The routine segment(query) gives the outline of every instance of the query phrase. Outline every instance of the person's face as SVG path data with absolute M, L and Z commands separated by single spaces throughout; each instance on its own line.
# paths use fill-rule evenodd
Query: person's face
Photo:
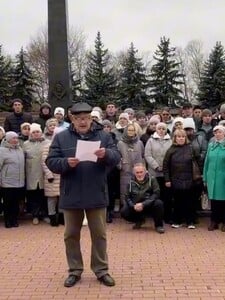
M 223 130 L 218 129 L 213 132 L 215 137 L 217 141 L 220 141 L 224 139 L 225 138 L 225 134 Z
M 175 123 L 175 129 L 183 129 L 183 126 L 182 122 L 179 121 Z
M 203 124 L 211 124 L 212 118 L 212 116 L 208 114 L 208 115 L 203 116 L 202 119 Z
M 225 120 L 225 112 L 224 112 L 220 113 L 220 114 L 223 120 L 224 118 Z
M 81 113 L 73 115 L 72 120 L 72 124 L 73 122 L 74 127 L 78 133 L 83 134 L 87 133 L 90 130 L 92 121 L 91 114 L 89 113 Z
M 37 140 L 39 140 L 41 138 L 42 134 L 42 132 L 38 130 L 33 131 L 31 134 L 30 133 L 32 139 Z
M 194 129 L 190 128 L 185 128 L 186 134 L 187 132 L 187 137 L 192 137 L 194 134 Z
M 128 120 L 125 118 L 121 117 L 119 120 L 119 125 L 120 123 L 121 127 L 126 127 L 128 124 Z
M 111 133 L 111 126 L 107 125 L 104 125 L 103 129 L 104 131 L 109 133 L 110 131 Z
M 18 113 L 22 112 L 23 106 L 20 102 L 14 102 L 13 107 L 14 112 Z
M 166 133 L 166 128 L 164 126 L 160 126 L 159 127 L 158 126 L 156 130 L 157 134 L 161 137 L 164 137 Z
M 134 118 L 134 113 L 130 112 L 128 112 L 129 119 L 131 122 Z
M 135 167 L 134 168 L 134 174 L 137 180 L 138 181 L 140 182 L 144 180 L 146 173 L 146 168 L 145 170 L 144 166 L 137 166 Z
M 184 108 L 183 111 L 183 116 L 186 117 L 192 117 L 193 111 L 194 110 L 190 107 L 191 108 Z
M 153 131 L 156 131 L 156 127 L 157 123 L 153 122 L 149 123 L 149 124 L 148 128 Z
M 93 120 L 97 122 L 99 122 L 99 118 L 96 116 L 93 116 L 91 117 L 92 119 Z
M 67 114 L 68 119 L 72 122 L 72 118 L 73 114 L 72 116 L 71 111 L 72 110 L 68 109 Z
M 53 122 L 49 124 L 48 127 L 48 131 L 49 133 L 53 133 L 55 128 L 58 124 L 54 122 Z
M 9 144 L 14 145 L 18 145 L 19 142 L 18 137 L 15 137 L 11 138 L 8 142 Z
M 186 136 L 182 134 L 177 134 L 175 138 L 176 143 L 179 145 L 184 145 L 186 140 Z
M 138 124 L 142 127 L 143 126 L 145 126 L 147 122 L 146 117 L 141 117 L 137 119 Z
M 164 122 L 169 121 L 171 117 L 169 112 L 167 111 L 163 111 L 161 115 L 162 117 L 162 122 Z
M 106 108 L 106 112 L 108 114 L 106 115 L 113 116 L 115 115 L 117 110 L 114 104 L 108 104 Z
M 201 118 L 201 113 L 202 113 L 201 109 L 195 109 L 193 112 L 193 114 L 194 118 L 199 119 Z
M 47 107 L 43 107 L 42 110 L 42 114 L 45 115 L 49 115 L 50 111 L 51 110 Z
M 136 131 L 134 127 L 135 126 L 128 126 L 127 129 L 127 133 L 128 137 L 134 137 L 136 135 Z
M 24 126 L 21 131 L 22 135 L 27 136 L 29 136 L 30 132 L 30 127 L 28 126 Z
M 64 120 L 64 116 L 60 113 L 56 113 L 54 116 L 59 122 L 63 120 Z

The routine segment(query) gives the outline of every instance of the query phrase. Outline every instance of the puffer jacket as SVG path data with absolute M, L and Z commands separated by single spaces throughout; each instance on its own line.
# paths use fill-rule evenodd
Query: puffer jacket
M 6 132 L 9 131 L 13 131 L 17 133 L 20 133 L 21 129 L 20 127 L 22 123 L 27 122 L 31 124 L 33 121 L 32 115 L 29 113 L 21 112 L 23 113 L 17 113 L 13 112 L 7 116 L 6 117 L 4 124 L 4 128 Z
M 93 122 L 90 131 L 82 136 L 74 130 L 72 123 L 69 128 L 57 134 L 54 138 L 50 147 L 48 156 L 46 162 L 47 167 L 53 172 L 61 175 L 60 188 L 60 196 L 59 207 L 62 209 L 84 209 L 103 208 L 108 206 L 108 200 L 106 196 L 107 180 L 107 174 L 108 170 L 116 166 L 120 162 L 121 156 L 114 143 L 110 134 L 103 131 L 102 129 L 102 125 Z M 76 149 L 78 140 L 95 141 L 101 141 L 100 148 L 104 147 L 106 151 L 105 157 L 102 159 L 98 159 L 97 162 L 85 161 L 79 162 L 76 167 L 73 168 L 68 165 L 68 157 L 75 157 Z
M 42 167 L 44 175 L 44 192 L 45 196 L 50 197 L 55 197 L 60 195 L 59 187 L 60 185 L 60 175 L 58 174 L 56 174 L 50 171 L 45 162 L 49 152 L 49 149 L 51 142 L 50 140 L 43 148 L 42 151 Z M 52 182 L 49 182 L 48 179 L 53 180 Z
M 14 147 L 5 141 L 4 142 L 0 148 L 0 169 L 1 179 L 0 186 L 4 188 L 19 188 L 24 187 L 25 181 L 24 154 L 22 149 L 18 146 Z

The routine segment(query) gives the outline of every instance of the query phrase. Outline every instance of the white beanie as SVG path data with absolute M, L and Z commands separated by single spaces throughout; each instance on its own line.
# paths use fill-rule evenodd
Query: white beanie
M 42 131 L 40 124 L 36 123 L 32 123 L 30 126 L 30 134 L 34 132 L 35 131 L 43 132 Z
M 190 128 L 194 130 L 195 130 L 195 124 L 193 118 L 189 117 L 187 119 L 186 117 L 183 121 L 183 128 L 185 129 Z
M 16 132 L 12 131 L 8 131 L 7 133 L 6 131 L 5 139 L 8 143 L 12 138 L 17 137 L 18 137 L 18 134 Z
M 91 116 L 93 117 L 97 117 L 99 121 L 101 118 L 99 111 L 95 110 L 91 112 Z
M 54 111 L 54 115 L 58 113 L 59 114 L 63 115 L 64 116 L 65 115 L 65 111 L 64 108 L 60 107 L 56 107 Z
M 215 130 L 220 130 L 224 132 L 225 134 L 225 127 L 222 125 L 218 125 L 213 128 L 213 132 L 217 131 Z
M 128 120 L 126 121 L 129 121 L 129 117 L 128 113 L 122 113 L 119 115 L 119 119 L 124 118 Z

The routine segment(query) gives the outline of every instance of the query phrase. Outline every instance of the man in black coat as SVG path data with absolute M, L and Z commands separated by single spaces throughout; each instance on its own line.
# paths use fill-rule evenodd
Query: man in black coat
M 69 128 L 57 134 L 53 140 L 46 162 L 49 169 L 55 173 L 61 174 L 60 197 L 59 207 L 64 210 L 65 226 L 64 242 L 65 242 L 67 260 L 69 267 L 69 275 L 64 284 L 65 287 L 70 287 L 76 284 L 80 280 L 83 269 L 83 262 L 80 247 L 80 233 L 85 211 L 88 221 L 89 228 L 91 233 L 92 246 L 91 261 L 91 268 L 100 282 L 107 286 L 115 286 L 115 281 L 108 273 L 108 262 L 106 248 L 106 209 L 108 202 L 106 195 L 107 179 L 107 171 L 119 163 L 121 158 L 119 153 L 111 137 L 108 133 L 104 132 L 101 125 L 92 120 L 90 113 L 92 109 L 87 103 L 82 102 L 74 104 L 71 109 L 72 117 L 72 123 Z M 77 145 L 80 141 L 85 142 L 94 142 L 100 141 L 100 148 L 93 153 L 96 161 L 83 160 L 77 158 Z M 88 147 L 83 150 L 88 152 Z
M 4 128 L 6 132 L 11 131 L 15 131 L 13 132 L 20 133 L 21 131 L 21 124 L 25 123 L 30 123 L 30 125 L 33 121 L 32 116 L 30 113 L 27 113 L 23 112 L 23 102 L 21 99 L 17 98 L 18 99 L 14 99 L 12 103 L 13 112 L 7 116 L 6 117 L 4 124 Z

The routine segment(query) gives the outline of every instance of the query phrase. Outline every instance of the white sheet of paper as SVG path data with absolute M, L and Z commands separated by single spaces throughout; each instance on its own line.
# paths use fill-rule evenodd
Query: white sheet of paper
M 75 157 L 81 161 L 89 161 L 96 162 L 97 160 L 97 156 L 93 153 L 100 148 L 100 141 L 90 141 L 78 140 L 76 150 Z

